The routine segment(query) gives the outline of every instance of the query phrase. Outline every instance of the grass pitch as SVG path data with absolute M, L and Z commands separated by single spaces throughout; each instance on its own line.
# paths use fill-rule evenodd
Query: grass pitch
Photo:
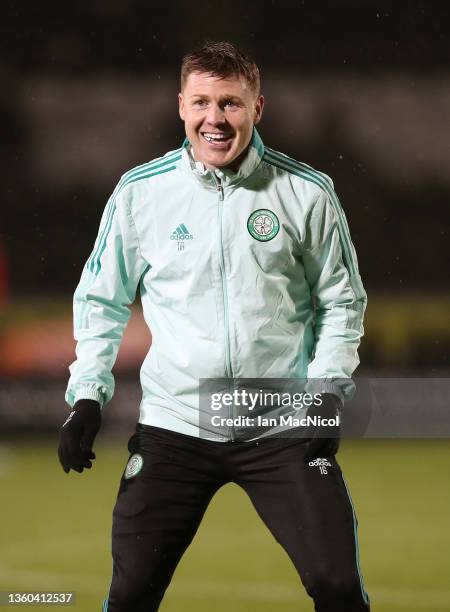
M 127 459 L 126 439 L 119 441 L 100 437 L 96 447 L 97 458 L 93 471 L 64 474 L 57 461 L 55 440 L 2 441 L 0 447 L 1 522 L 0 591 L 76 591 L 76 605 L 69 608 L 85 612 L 100 611 L 102 600 L 108 590 L 111 570 L 110 547 L 111 514 L 120 476 Z M 450 441 L 372 441 L 344 441 L 338 457 L 351 491 L 359 521 L 359 535 L 362 569 L 374 612 L 438 612 L 450 610 L 450 531 L 448 527 L 450 500 L 448 477 L 450 462 Z M 179 565 L 160 612 L 254 612 L 309 612 L 313 609 L 288 558 L 261 522 L 244 492 L 234 485 L 226 485 L 214 498 L 196 537 Z

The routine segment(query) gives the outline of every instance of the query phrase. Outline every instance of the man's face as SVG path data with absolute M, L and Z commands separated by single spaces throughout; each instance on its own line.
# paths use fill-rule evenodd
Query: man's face
M 179 114 L 185 125 L 186 134 L 193 148 L 196 160 L 203 162 L 208 168 L 230 166 L 245 151 L 252 137 L 253 126 L 258 123 L 261 117 L 264 101 L 263 96 L 255 96 L 245 79 L 236 77 L 222 78 L 206 73 L 194 72 L 189 74 L 182 93 L 179 94 Z

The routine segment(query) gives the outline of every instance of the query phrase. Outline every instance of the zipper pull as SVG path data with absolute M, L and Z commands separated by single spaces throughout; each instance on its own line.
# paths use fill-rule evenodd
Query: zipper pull
M 222 200 L 224 199 L 223 186 L 221 184 L 217 184 L 217 190 L 219 193 L 220 200 Z

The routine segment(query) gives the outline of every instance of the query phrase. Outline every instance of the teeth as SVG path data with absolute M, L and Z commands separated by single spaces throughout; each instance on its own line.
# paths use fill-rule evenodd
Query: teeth
M 203 133 L 204 138 L 209 141 L 216 141 L 228 139 L 230 136 L 225 134 L 209 133 Z

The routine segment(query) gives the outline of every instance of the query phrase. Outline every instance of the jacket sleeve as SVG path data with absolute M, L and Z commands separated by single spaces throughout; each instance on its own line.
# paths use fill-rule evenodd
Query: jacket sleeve
M 303 257 L 306 277 L 310 287 L 314 309 L 314 332 L 315 342 L 314 351 L 308 369 L 309 386 L 338 395 L 342 401 L 351 398 L 355 388 L 351 377 L 359 362 L 357 350 L 363 333 L 363 318 L 367 300 L 359 273 L 355 250 L 351 241 L 345 216 L 332 186 L 321 193 L 309 211 L 306 221 Z
M 76 360 L 69 366 L 70 376 L 65 398 L 70 407 L 79 399 L 92 399 L 98 401 L 102 406 L 110 400 L 114 392 L 114 376 L 110 373 L 115 362 L 124 331 L 131 313 L 129 306 L 134 301 L 139 280 L 146 266 L 141 254 L 135 226 L 131 214 L 128 190 L 120 191 L 120 183 L 109 200 L 102 216 L 98 235 L 92 252 L 84 267 L 81 278 L 74 295 L 73 309 L 74 319 L 74 337 L 77 342 L 76 349 Z

